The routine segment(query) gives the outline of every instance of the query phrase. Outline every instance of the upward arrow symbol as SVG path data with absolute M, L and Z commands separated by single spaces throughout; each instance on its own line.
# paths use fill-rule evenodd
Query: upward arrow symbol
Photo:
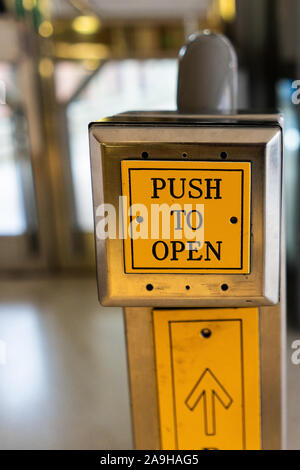
M 216 423 L 215 402 L 217 398 L 224 408 L 228 409 L 231 405 L 233 401 L 229 394 L 211 371 L 208 367 L 202 374 L 189 394 L 185 402 L 186 406 L 193 412 L 203 397 L 204 416 L 205 422 L 205 435 L 212 436 L 216 434 Z

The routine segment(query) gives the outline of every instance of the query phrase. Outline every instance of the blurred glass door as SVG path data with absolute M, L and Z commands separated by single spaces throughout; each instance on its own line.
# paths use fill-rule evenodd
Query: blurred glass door
M 19 70 L 15 63 L 0 61 L 0 168 L 0 270 L 25 269 L 41 265 L 39 251 L 38 224 L 33 179 L 28 124 L 24 105 L 22 101 L 22 92 L 18 82 L 19 76 Z
M 70 159 L 75 198 L 77 222 L 81 231 L 85 233 L 92 232 L 93 227 L 91 181 L 89 157 L 88 123 L 109 116 L 122 112 L 133 110 L 176 110 L 176 102 L 177 61 L 172 59 L 156 59 L 140 60 L 128 59 L 121 61 L 109 61 L 102 66 L 75 99 L 68 103 L 67 112 L 68 131 L 70 146 Z
M 32 31 L 31 25 L 27 23 L 17 22 L 12 19 L 0 19 L 0 37 L 3 47 L 0 48 L 0 235 L 0 276 L 7 273 L 34 270 L 44 270 L 57 266 L 55 228 L 51 188 L 51 183 L 47 150 L 40 77 L 38 38 Z
M 71 62 L 56 63 L 55 84 L 57 98 L 64 110 L 63 119 L 66 123 L 61 127 L 66 128 L 68 153 L 67 158 L 67 172 L 66 179 L 70 178 L 71 183 L 68 187 L 68 198 L 71 205 L 68 212 L 73 218 L 68 222 L 72 227 L 73 235 L 74 261 L 80 257 L 83 265 L 94 265 L 94 248 L 92 202 L 88 131 L 88 123 L 117 113 L 134 110 L 176 110 L 176 100 L 177 59 L 134 59 L 112 60 L 104 62 L 86 76 L 82 75 L 74 90 L 68 92 L 66 88 L 72 86 L 72 82 L 76 81 L 76 65 Z M 77 63 L 77 77 L 81 76 L 80 68 Z M 72 75 L 72 80 L 66 79 Z

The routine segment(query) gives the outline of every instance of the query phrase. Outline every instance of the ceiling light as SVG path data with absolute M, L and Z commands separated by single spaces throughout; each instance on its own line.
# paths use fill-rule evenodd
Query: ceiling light
M 40 75 L 44 78 L 50 78 L 53 73 L 54 69 L 53 62 L 48 58 L 43 58 L 40 60 L 39 67 L 39 71 Z
M 39 27 L 39 33 L 42 37 L 46 38 L 50 37 L 53 33 L 53 26 L 51 23 L 51 22 L 45 20 L 45 21 L 42 22 Z
M 235 19 L 236 13 L 236 4 L 235 0 L 219 0 L 219 6 L 220 14 L 222 18 L 225 22 L 231 22 Z
M 74 19 L 72 23 L 72 27 L 77 33 L 84 34 L 92 34 L 96 33 L 99 29 L 101 24 L 99 19 L 95 16 L 91 15 L 88 16 L 86 15 L 82 16 L 78 16 Z
M 24 9 L 29 11 L 33 9 L 36 5 L 36 0 L 23 0 L 23 5 Z

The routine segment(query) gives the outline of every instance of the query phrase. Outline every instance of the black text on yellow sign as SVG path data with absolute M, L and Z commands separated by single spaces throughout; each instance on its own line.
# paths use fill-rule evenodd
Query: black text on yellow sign
M 251 190 L 251 162 L 204 162 L 156 161 L 148 162 L 128 160 L 122 162 L 122 195 L 127 197 L 127 204 L 124 208 L 123 225 L 130 235 L 124 239 L 125 255 L 125 272 L 130 273 L 201 273 L 205 274 L 226 273 L 246 274 L 250 272 L 250 212 Z M 165 227 L 162 216 L 167 207 L 175 207 L 172 211 Z M 187 238 L 182 226 L 190 227 L 196 239 Z M 139 225 L 141 236 L 134 237 L 130 231 L 135 225 Z M 146 215 L 142 209 L 133 212 L 131 208 L 136 205 L 144 205 L 147 209 Z M 159 227 L 153 237 L 153 224 Z M 170 237 L 165 236 L 165 228 L 169 230 Z
M 154 310 L 154 327 L 161 439 L 162 450 L 216 449 L 223 450 L 253 450 L 261 448 L 260 368 L 259 359 L 259 330 L 258 309 L 244 309 Z

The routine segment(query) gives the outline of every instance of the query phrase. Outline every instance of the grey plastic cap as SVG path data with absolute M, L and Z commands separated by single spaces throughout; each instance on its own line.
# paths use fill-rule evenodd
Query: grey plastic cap
M 205 31 L 201 33 L 191 35 L 187 44 L 180 49 L 179 58 L 178 83 L 177 94 L 177 103 L 178 111 L 184 113 L 230 112 L 236 110 L 237 106 L 238 77 L 237 74 L 237 57 L 234 49 L 229 40 L 223 35 L 211 33 L 210 31 Z

